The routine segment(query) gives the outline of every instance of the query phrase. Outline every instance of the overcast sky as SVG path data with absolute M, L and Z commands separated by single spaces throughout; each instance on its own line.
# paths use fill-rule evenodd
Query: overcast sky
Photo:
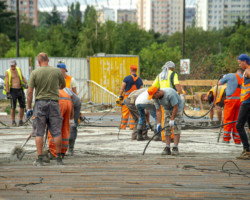
M 94 5 L 94 6 L 98 5 L 98 7 L 103 7 L 101 6 L 108 7 L 118 9 L 118 8 L 125 9 L 135 9 L 136 7 L 137 0 L 78 0 L 79 3 L 80 1 L 81 6 L 81 10 L 85 10 L 86 6 L 86 2 L 89 5 Z M 57 6 L 58 10 L 67 11 L 67 6 L 71 4 L 71 3 L 75 3 L 78 1 L 76 0 L 38 0 L 38 9 L 42 11 L 46 10 L 49 11 L 52 9 L 54 3 Z M 196 1 L 196 0 L 186 0 L 186 5 L 194 5 Z

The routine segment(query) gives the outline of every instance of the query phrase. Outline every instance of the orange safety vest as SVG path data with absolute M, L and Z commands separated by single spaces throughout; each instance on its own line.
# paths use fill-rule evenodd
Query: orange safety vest
M 133 79 L 133 84 L 131 88 L 127 91 L 125 93 L 124 97 L 130 96 L 129 95 L 129 94 L 136 90 L 137 90 L 136 83 L 136 82 L 138 78 L 138 76 L 136 77 L 132 75 L 131 75 Z
M 241 90 L 242 80 L 238 74 L 236 73 L 235 73 L 238 83 L 238 85 L 235 91 L 231 96 L 228 96 L 225 98 L 230 99 L 241 99 Z
M 250 83 L 246 84 L 245 85 L 244 75 L 242 78 L 241 94 L 241 102 L 248 100 L 250 97 Z
M 224 92 L 226 88 L 226 86 L 218 86 L 218 90 L 217 94 L 216 94 L 215 95 L 215 90 L 216 90 L 217 86 L 213 87 L 209 92 L 210 94 L 212 91 L 213 95 L 213 96 L 215 100 L 215 96 L 216 95 L 217 95 L 216 100 L 215 105 L 220 102 L 221 102 L 222 97 Z
M 60 89 L 59 92 L 59 101 L 62 100 L 71 100 L 71 98 L 64 90 Z
M 66 75 L 65 81 L 66 83 L 66 87 L 69 88 L 70 88 L 72 76 Z

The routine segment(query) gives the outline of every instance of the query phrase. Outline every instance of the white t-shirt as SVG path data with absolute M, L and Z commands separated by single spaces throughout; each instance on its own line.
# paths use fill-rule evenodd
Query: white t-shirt
M 147 90 L 145 91 L 138 96 L 135 102 L 135 105 L 142 104 L 150 104 L 150 100 L 148 100 L 148 95 L 149 97 L 148 92 Z
M 71 80 L 70 89 L 77 87 L 76 81 L 72 76 Z

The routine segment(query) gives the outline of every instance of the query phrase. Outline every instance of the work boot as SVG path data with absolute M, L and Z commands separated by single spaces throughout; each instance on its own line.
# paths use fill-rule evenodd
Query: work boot
M 43 162 L 48 163 L 50 163 L 50 160 L 48 156 L 47 155 L 43 155 Z
M 169 146 L 168 148 L 167 145 L 162 152 L 161 155 L 171 155 L 171 151 Z
M 36 166 L 44 166 L 43 160 L 43 156 L 41 155 L 40 154 L 34 162 L 33 165 Z
M 63 161 L 62 160 L 62 155 L 60 154 L 61 155 L 57 154 L 57 159 L 56 157 L 57 163 L 57 165 L 64 165 Z
M 174 156 L 179 155 L 178 147 L 173 147 L 172 150 L 172 155 Z
M 19 120 L 19 122 L 18 126 L 23 126 L 23 124 L 24 124 L 22 120 Z
M 74 148 L 75 140 L 73 139 L 69 139 L 69 143 L 68 154 L 69 156 L 73 156 L 74 152 Z
M 17 125 L 15 121 L 12 121 L 12 126 L 16 126 Z
M 162 133 L 159 133 L 154 137 L 154 141 L 162 141 L 161 134 Z M 156 134 L 157 132 L 157 130 L 154 130 L 154 134 Z
M 236 157 L 236 159 L 246 160 L 250 160 L 250 151 L 245 149 L 240 156 Z
M 136 140 L 137 138 L 137 131 L 135 132 L 133 132 L 131 138 L 131 140 Z
M 148 130 L 143 130 L 142 135 L 144 139 L 145 140 L 149 140 L 150 139 L 147 134 L 148 132 Z
M 137 132 L 137 141 L 144 141 L 144 139 L 142 135 L 142 129 L 138 129 Z

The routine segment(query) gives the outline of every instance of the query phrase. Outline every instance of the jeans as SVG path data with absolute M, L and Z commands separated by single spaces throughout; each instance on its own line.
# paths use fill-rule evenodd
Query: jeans
M 156 128 L 157 120 L 156 113 L 156 109 L 154 105 L 150 104 L 137 104 L 136 106 L 139 112 L 139 116 L 140 114 L 139 119 L 138 126 L 141 127 L 145 121 L 146 118 L 145 113 L 145 109 L 147 109 L 147 110 L 154 119 L 155 121 L 155 126 Z
M 236 125 L 236 128 L 240 136 L 243 146 L 244 149 L 249 150 L 249 147 L 248 138 L 246 134 L 244 126 L 247 121 L 249 122 L 250 120 L 250 103 L 242 103 L 240 109 Z

